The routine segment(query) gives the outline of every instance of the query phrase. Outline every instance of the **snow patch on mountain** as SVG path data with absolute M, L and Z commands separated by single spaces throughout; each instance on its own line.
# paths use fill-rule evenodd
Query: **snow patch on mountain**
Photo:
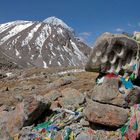
M 63 30 L 60 28 L 58 28 L 57 31 L 57 33 L 63 35 L 61 36 L 65 36 L 63 34 Z
M 74 53 L 78 56 L 79 60 L 83 60 L 81 59 L 85 57 L 83 53 L 79 50 L 75 43 L 71 40 L 69 41 L 71 42 L 73 49 L 74 47 Z
M 20 53 L 19 52 L 16 48 L 15 50 L 16 52 L 16 56 L 19 56 Z
M 44 68 L 48 68 L 47 64 L 44 60 L 43 62 Z
M 27 36 L 22 42 L 22 46 L 27 45 L 28 45 L 29 41 L 33 38 L 35 31 L 36 33 L 38 29 L 41 25 L 41 23 L 38 24 L 29 32 Z
M 39 46 L 41 49 L 45 41 L 48 37 L 49 35 L 48 31 L 49 29 L 49 25 L 46 24 L 41 31 L 40 34 L 35 41 L 35 45 Z
M 21 24 L 32 23 L 30 21 L 26 21 L 18 20 L 19 21 L 14 21 L 3 24 L 0 24 L 0 33 L 4 32 L 6 30 L 11 27 L 16 25 Z
M 6 36 L 1 39 L 0 44 L 0 45 L 4 42 L 6 41 L 13 36 L 17 34 L 23 30 L 27 28 L 33 24 L 32 22 L 30 23 L 28 23 L 24 25 L 25 24 L 21 24 L 16 26 L 11 30 L 8 32 Z

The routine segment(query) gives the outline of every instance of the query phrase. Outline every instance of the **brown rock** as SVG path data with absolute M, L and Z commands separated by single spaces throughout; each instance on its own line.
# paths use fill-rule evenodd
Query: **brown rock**
M 126 64 L 130 64 L 130 62 L 134 60 L 137 52 L 138 48 L 137 42 L 133 39 L 127 36 L 122 34 L 117 34 L 105 33 L 99 37 L 95 43 L 91 53 L 85 69 L 88 71 L 101 71 L 107 73 L 110 69 L 114 69 L 115 68 L 118 72 L 122 67 L 125 69 L 130 70 L 130 66 L 129 68 Z
M 93 135 L 90 135 L 84 132 L 80 133 L 76 138 L 76 140 L 93 140 Z
M 62 96 L 63 96 L 60 100 L 60 102 L 59 102 L 62 107 L 68 107 L 72 106 L 73 107 L 77 107 L 84 102 L 85 98 L 84 95 L 77 90 L 72 88 L 67 88 L 62 91 Z
M 104 104 L 99 103 L 91 101 L 88 101 L 88 105 L 86 106 L 85 111 L 84 110 L 85 115 L 90 122 L 96 123 L 109 126 L 113 126 L 118 127 L 122 125 L 127 121 L 128 117 L 128 112 L 129 114 L 128 110 L 118 107 L 112 105 Z
M 56 90 L 53 90 L 51 91 L 45 95 L 44 94 L 44 98 L 46 98 L 50 100 L 50 101 L 54 101 L 58 99 L 58 98 L 62 96 L 62 94 Z
M 83 118 L 80 120 L 80 123 L 81 125 L 86 127 L 89 126 L 89 122 L 87 121 Z
M 57 80 L 52 83 L 49 84 L 47 88 L 49 90 L 56 89 L 62 86 L 68 85 L 68 84 L 72 83 L 72 80 L 73 82 L 76 78 L 72 76 L 65 76 L 67 77 L 63 77 Z
M 127 103 L 128 106 L 130 107 L 134 105 L 135 104 L 139 104 L 140 102 L 140 87 L 135 86 L 133 90 L 132 88 L 132 91 L 127 95 L 125 99 Z
M 50 109 L 52 110 L 56 108 L 61 107 L 61 104 L 60 106 L 59 101 L 52 101 L 51 104 Z
M 93 89 L 92 95 L 91 96 L 92 100 L 97 101 L 103 103 L 107 103 L 119 106 L 124 106 L 126 102 L 125 101 L 123 97 L 119 91 L 118 92 L 119 84 L 118 86 L 119 80 L 116 78 L 109 78 L 105 77 L 103 83 L 104 84 L 99 85 L 95 85 Z
M 11 136 L 12 136 L 18 132 L 23 126 L 25 126 L 33 124 L 36 119 L 48 108 L 49 108 L 50 103 L 46 104 L 36 100 L 33 98 L 29 98 L 18 104 L 17 105 L 14 111 L 8 112 L 3 112 L 1 115 L 0 121 L 1 133 L 3 135 L 7 133 Z

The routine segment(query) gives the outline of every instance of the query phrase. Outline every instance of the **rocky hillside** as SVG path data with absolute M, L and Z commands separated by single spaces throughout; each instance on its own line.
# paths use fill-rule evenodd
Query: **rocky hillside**
M 63 66 L 79 66 L 84 65 L 87 60 L 87 56 L 89 55 L 90 49 L 86 44 L 82 42 L 76 37 L 75 36 L 73 29 L 72 29 L 61 20 L 54 17 L 50 17 L 42 22 L 24 21 L 16 21 L 3 24 L 0 25 L 0 53 L 2 54 L 3 58 L 7 60 L 8 62 L 12 62 L 16 64 L 21 67 L 29 67 L 34 66 L 48 68 L 48 67 Z
M 55 69 L 51 68 L 46 69 L 42 68 L 33 68 L 24 70 L 5 71 L 1 73 L 0 90 L 0 139 L 9 140 L 11 137 L 15 139 L 22 140 L 31 140 L 39 139 L 43 140 L 51 138 L 55 140 L 65 140 L 65 137 L 71 137 L 75 140 L 120 140 L 123 136 L 120 128 L 129 120 L 130 114 L 130 109 L 129 107 L 140 102 L 139 99 L 140 94 L 139 89 L 134 89 L 132 94 L 128 95 L 127 99 L 125 99 L 123 94 L 118 91 L 118 79 L 105 77 L 103 84 L 99 85 L 95 85 L 95 80 L 98 74 L 97 73 L 87 72 L 81 69 L 66 69 L 59 68 Z M 134 118 L 132 123 L 133 123 L 136 118 Z M 135 112 L 134 110 L 131 115 Z M 140 126 L 138 123 L 138 128 Z

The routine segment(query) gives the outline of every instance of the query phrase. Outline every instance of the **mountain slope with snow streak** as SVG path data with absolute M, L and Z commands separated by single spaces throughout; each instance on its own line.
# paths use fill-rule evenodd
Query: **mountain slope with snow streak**
M 30 67 L 34 66 L 48 68 L 48 67 L 63 66 L 81 66 L 85 64 L 87 60 L 87 58 L 90 52 L 90 48 L 83 42 L 82 42 L 75 37 L 75 35 L 72 28 L 71 28 L 61 20 L 54 17 L 50 17 L 42 22 L 30 21 L 22 21 L 22 20 L 10 22 L 4 24 L 0 24 L 0 51 L 5 59 L 14 63 L 21 67 Z

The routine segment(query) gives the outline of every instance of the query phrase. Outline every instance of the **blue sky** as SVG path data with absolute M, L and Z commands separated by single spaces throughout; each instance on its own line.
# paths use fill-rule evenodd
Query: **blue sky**
M 140 6 L 140 0 L 0 0 L 0 23 L 4 23 L 9 21 L 20 20 L 28 20 L 41 21 L 51 16 L 55 16 L 61 19 L 67 24 L 75 30 L 77 36 L 79 36 L 84 39 L 87 43 L 91 45 L 100 34 L 104 32 L 108 32 L 119 33 L 123 31 L 131 33 L 134 31 L 140 31 L 140 16 L 139 12 Z

